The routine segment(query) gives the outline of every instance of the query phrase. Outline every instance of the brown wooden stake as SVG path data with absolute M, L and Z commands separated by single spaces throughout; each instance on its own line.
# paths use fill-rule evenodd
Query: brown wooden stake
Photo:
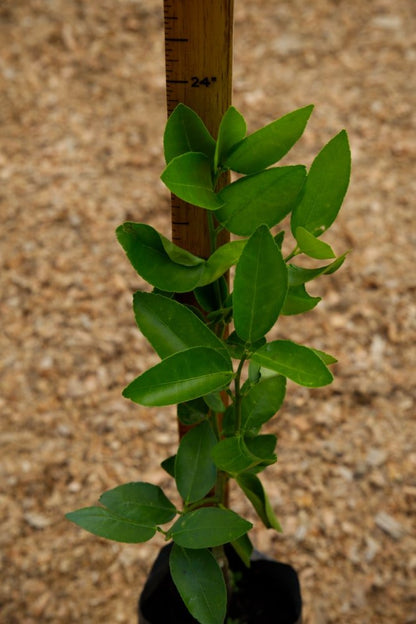
M 216 138 L 221 117 L 231 104 L 232 80 L 232 50 L 233 8 L 234 0 L 164 0 L 166 76 L 167 106 L 169 115 L 178 103 L 183 103 L 194 109 L 203 120 L 212 135 Z M 176 244 L 201 257 L 210 256 L 208 226 L 204 211 L 172 196 L 172 239 Z M 222 237 L 218 244 L 223 244 L 227 239 Z
M 216 139 L 221 118 L 231 103 L 232 89 L 232 44 L 234 0 L 164 0 L 165 46 L 167 105 L 168 116 L 179 103 L 184 103 L 198 113 L 211 133 Z M 210 254 L 210 245 L 208 224 L 205 211 L 189 204 L 172 195 L 171 207 L 172 223 L 172 238 L 173 242 L 200 257 L 207 258 Z M 218 238 L 218 246 L 229 240 L 229 236 L 224 231 Z M 224 176 L 219 182 L 219 186 L 229 183 L 229 176 Z M 179 423 L 179 435 L 183 435 L 187 429 Z

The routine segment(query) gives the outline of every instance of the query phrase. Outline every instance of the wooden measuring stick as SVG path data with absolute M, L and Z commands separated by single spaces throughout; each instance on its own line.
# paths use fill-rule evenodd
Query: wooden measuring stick
M 231 104 L 232 78 L 232 58 L 233 0 L 164 0 L 165 46 L 167 106 L 169 115 L 178 103 L 183 103 L 194 109 L 203 120 L 211 134 L 216 138 L 221 117 Z M 172 239 L 174 243 L 201 257 L 210 256 L 208 225 L 204 211 L 172 196 Z M 223 244 L 228 238 L 219 238 L 218 243 Z M 225 183 L 229 180 L 225 179 L 221 183 Z
M 232 85 L 232 44 L 234 0 L 164 0 L 165 49 L 167 108 L 169 116 L 179 102 L 185 104 L 198 113 L 211 133 L 216 138 L 221 118 L 231 103 Z M 209 230 L 205 210 L 189 204 L 172 195 L 171 203 L 172 235 L 173 242 L 200 257 L 207 258 L 210 254 Z M 226 232 L 218 236 L 217 244 L 222 245 L 230 239 Z M 183 436 L 188 428 L 178 420 L 179 436 Z M 229 176 L 225 174 L 219 182 L 219 187 L 229 182 Z

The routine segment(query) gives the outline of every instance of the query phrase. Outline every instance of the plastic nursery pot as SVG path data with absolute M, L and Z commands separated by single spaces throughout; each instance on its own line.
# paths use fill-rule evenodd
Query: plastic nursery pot
M 243 624 L 302 624 L 302 603 L 298 575 L 290 565 L 272 560 L 255 550 L 253 554 L 250 568 L 246 568 L 231 548 L 226 550 L 232 572 L 239 572 L 238 590 L 231 598 L 227 616 Z M 138 624 L 193 624 L 198 622 L 188 612 L 171 578 L 169 568 L 169 553 L 172 545 L 170 543 L 161 550 L 153 565 L 140 598 L 138 608 L 139 615 Z

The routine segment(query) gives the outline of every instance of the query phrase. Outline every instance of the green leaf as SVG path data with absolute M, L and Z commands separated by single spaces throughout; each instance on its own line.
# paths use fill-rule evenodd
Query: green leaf
M 218 442 L 212 451 L 212 456 L 215 463 L 218 468 L 234 476 L 251 468 L 265 461 L 268 463 L 274 463 L 275 459 L 274 455 L 269 453 L 270 447 L 270 440 L 262 441 L 255 443 L 250 439 L 244 440 L 240 434 L 236 436 L 227 438 Z M 261 452 L 262 456 L 256 455 L 253 451 Z M 253 446 L 252 449 L 248 447 L 249 444 Z
M 287 377 L 299 384 L 308 387 L 320 387 L 329 384 L 333 379 L 332 375 L 320 358 L 311 349 L 287 340 L 278 340 L 269 343 L 262 347 L 252 355 L 252 360 L 261 366 L 270 369 Z
M 316 349 L 311 349 L 324 363 L 324 364 L 328 365 L 332 364 L 337 363 L 338 360 L 333 356 L 323 351 Z
M 67 519 L 93 534 L 101 537 L 120 542 L 129 543 L 137 543 L 144 542 L 152 538 L 156 531 L 155 526 L 125 518 L 105 508 L 95 506 L 81 509 L 66 514 Z
M 247 568 L 250 567 L 251 561 L 251 557 L 253 550 L 253 546 L 251 541 L 248 535 L 244 533 L 244 535 L 231 543 L 231 545 L 242 561 Z
M 162 296 L 138 291 L 134 294 L 133 305 L 137 326 L 162 359 L 175 353 L 192 347 L 203 346 L 218 350 L 227 359 L 228 351 L 223 343 L 192 311 L 182 304 Z
M 166 291 L 160 289 L 156 287 L 154 287 L 152 291 L 153 294 L 162 296 L 168 299 L 174 299 L 175 295 L 175 293 L 174 292 Z
M 171 192 L 181 199 L 196 206 L 211 210 L 217 210 L 222 204 L 222 202 L 214 191 L 211 164 L 209 159 L 205 154 L 197 152 L 189 152 L 176 157 L 171 160 L 161 175 L 161 179 Z
M 260 381 L 261 377 L 261 367 L 255 363 L 251 360 L 249 361 L 248 372 L 248 381 L 253 384 L 257 383 Z
M 177 410 L 177 414 L 180 422 L 186 425 L 194 425 L 198 423 L 206 417 L 208 413 L 209 409 L 202 397 L 186 402 L 178 404 Z
M 247 437 L 245 440 L 246 446 L 252 454 L 261 460 L 261 463 L 271 464 L 276 462 L 276 456 L 274 452 L 277 440 L 276 436 L 273 434 L 268 434 L 264 435 L 258 435 L 254 437 Z
M 204 421 L 186 433 L 182 438 L 179 445 L 175 466 L 175 478 L 178 490 L 187 505 L 203 498 L 211 489 L 215 485 L 217 471 L 214 463 L 211 457 L 211 451 L 217 441 L 215 436 L 208 422 Z
M 207 260 L 204 265 L 198 282 L 198 286 L 204 286 L 217 280 L 233 265 L 237 263 L 246 244 L 246 240 L 235 240 L 227 243 L 217 248 L 211 256 Z
M 279 248 L 280 249 L 282 248 L 283 242 L 285 235 L 285 231 L 283 229 L 274 236 L 274 240 L 276 244 Z
M 239 360 L 246 356 L 246 342 L 239 337 L 234 330 L 228 337 L 226 341 L 226 344 L 230 354 L 232 357 Z
M 129 384 L 123 391 L 124 396 L 139 404 L 149 406 L 159 406 L 179 403 L 191 400 L 217 390 L 221 390 L 228 386 L 233 377 L 231 365 L 219 352 L 207 347 L 194 347 L 170 356 L 145 372 Z
M 303 227 L 315 236 L 321 235 L 335 220 L 341 206 L 349 184 L 351 164 L 351 158 L 347 135 L 344 130 L 337 135 L 322 149 L 313 162 L 307 178 L 302 199 L 293 211 L 291 221 L 291 228 L 294 236 L 299 225 Z
M 292 112 L 269 124 L 243 139 L 232 151 L 225 160 L 225 166 L 240 173 L 249 174 L 254 173 L 266 168 L 280 160 L 291 148 L 295 144 L 302 134 L 313 109 L 311 105 Z
M 165 251 L 168 256 L 174 263 L 187 267 L 192 267 L 204 264 L 204 260 L 192 254 L 186 250 L 176 245 L 165 237 L 159 233 L 157 233 Z M 163 294 L 166 292 L 162 290 L 159 294 Z
M 135 270 L 147 281 L 158 289 L 166 293 L 175 292 L 179 293 L 191 291 L 198 287 L 205 286 L 221 277 L 231 266 L 237 262 L 245 245 L 245 240 L 232 241 L 218 248 L 206 261 L 193 255 L 170 242 L 153 228 L 145 224 L 126 222 L 117 229 L 117 237 Z
M 226 409 L 222 417 L 222 421 L 221 425 L 222 429 L 222 434 L 226 437 L 232 436 L 235 434 L 236 426 L 236 417 L 234 407 L 235 406 L 229 405 Z
M 247 242 L 236 268 L 233 297 L 235 330 L 242 339 L 248 342 L 254 342 L 260 339 L 271 329 L 278 317 L 287 294 L 287 268 L 280 251 L 267 227 L 264 225 L 259 227 Z
M 172 538 L 175 543 L 186 548 L 194 549 L 215 547 L 235 540 L 252 528 L 252 524 L 241 517 L 233 511 L 226 509 L 221 509 L 214 507 L 209 507 L 205 508 L 200 508 L 196 510 L 185 514 L 179 518 L 168 532 L 168 536 Z
M 161 462 L 161 466 L 170 476 L 174 478 L 175 476 L 175 467 L 176 455 L 172 455 Z
M 234 234 L 242 236 L 250 236 L 261 224 L 266 224 L 269 228 L 280 222 L 294 207 L 298 201 L 306 178 L 306 170 L 302 165 L 296 166 L 278 167 L 269 169 L 240 179 L 227 186 L 217 194 L 223 205 L 216 213 L 216 217 L 221 224 Z
M 347 252 L 329 264 L 315 269 L 310 269 L 301 267 L 291 264 L 288 265 L 289 288 L 299 286 L 324 274 L 328 275 L 333 273 L 341 267 L 345 259 L 348 252 Z
M 336 257 L 330 245 L 316 238 L 317 237 L 304 228 L 300 226 L 296 228 L 295 237 L 301 251 L 312 258 L 321 259 L 328 259 Z
M 100 502 L 111 511 L 127 519 L 154 526 L 168 522 L 175 516 L 177 512 L 175 507 L 165 495 L 159 486 L 143 482 L 131 482 L 117 487 L 102 494 L 100 498 Z
M 205 154 L 208 158 L 212 159 L 214 154 L 215 146 L 215 142 L 202 120 L 192 109 L 180 102 L 171 114 L 167 122 L 164 134 L 164 151 L 166 163 L 168 163 L 177 156 L 189 152 L 200 152 Z
M 222 275 L 219 279 L 205 286 L 199 287 L 194 290 L 195 297 L 199 305 L 204 311 L 211 312 L 222 307 L 228 295 L 228 290 L 227 283 L 224 277 Z
M 232 106 L 230 106 L 222 118 L 219 128 L 215 154 L 215 169 L 225 161 L 227 155 L 235 145 L 243 139 L 246 133 L 246 123 L 243 116 Z
M 260 367 L 260 379 L 263 380 L 270 379 L 268 378 L 275 377 L 277 374 L 278 373 L 274 371 L 263 367 Z
M 243 357 L 256 350 L 266 342 L 266 339 L 263 337 L 257 341 L 251 344 L 247 344 L 244 340 L 243 341 L 234 330 L 227 339 L 226 343 L 228 350 L 233 358 L 240 359 Z
M 226 615 L 227 601 L 227 593 L 223 574 L 214 557 L 208 549 L 187 549 L 174 544 L 170 554 L 169 564 L 172 578 L 182 599 L 191 615 L 202 624 L 223 624 Z
M 279 532 L 282 532 L 282 528 L 271 507 L 269 500 L 261 482 L 258 477 L 253 474 L 245 473 L 237 476 L 237 482 L 252 504 L 264 524 L 266 528 L 273 528 Z
M 294 315 L 306 312 L 314 308 L 321 301 L 321 297 L 311 297 L 306 291 L 305 286 L 302 284 L 297 286 L 289 287 L 286 299 L 282 308 L 281 313 L 284 315 Z
M 241 412 L 242 430 L 244 431 L 257 433 L 261 426 L 276 414 L 283 402 L 285 396 L 286 386 L 286 378 L 280 375 L 276 375 L 267 379 L 261 381 L 251 388 L 249 392 L 242 398 L 241 405 Z
M 222 399 L 220 391 L 219 392 L 211 393 L 204 396 L 203 398 L 208 407 L 215 413 L 223 413 L 225 410 L 225 406 Z
M 204 261 L 200 259 L 200 263 L 193 266 L 186 266 L 172 261 L 165 248 L 166 240 L 153 228 L 145 224 L 127 222 L 117 228 L 117 237 L 132 265 L 141 277 L 154 286 L 164 291 L 185 292 L 191 291 L 197 286 L 203 270 Z

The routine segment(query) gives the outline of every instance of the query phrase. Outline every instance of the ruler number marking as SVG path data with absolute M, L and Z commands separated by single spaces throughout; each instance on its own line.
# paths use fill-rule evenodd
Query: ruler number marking
M 206 87 L 207 88 L 216 82 L 217 78 L 214 76 L 210 78 L 209 77 L 205 77 L 201 79 L 197 76 L 192 76 L 191 79 L 193 88 L 198 88 L 202 85 Z

